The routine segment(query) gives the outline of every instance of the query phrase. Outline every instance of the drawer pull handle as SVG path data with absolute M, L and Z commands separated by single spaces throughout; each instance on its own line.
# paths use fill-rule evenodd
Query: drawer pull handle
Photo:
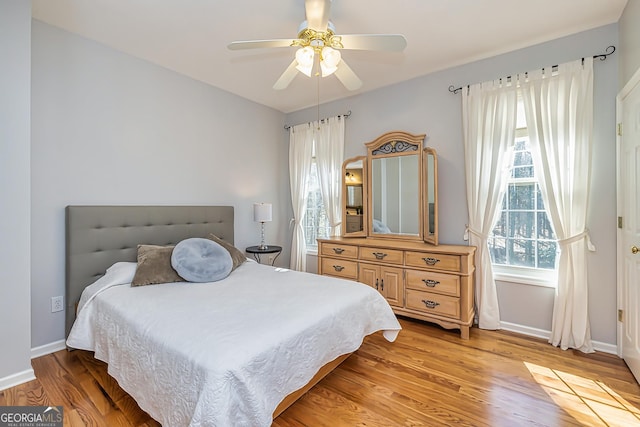
M 426 307 L 432 309 L 440 305 L 439 303 L 431 300 L 422 300 Z
M 344 251 L 344 249 L 342 248 L 333 248 L 333 251 L 337 254 L 342 254 Z
M 381 279 L 381 290 L 384 291 L 384 279 Z
M 438 281 L 430 279 L 422 279 L 426 286 L 430 287 L 434 287 L 439 284 L 440 284 L 440 281 Z
M 344 266 L 337 265 L 333 265 L 334 270 L 338 272 L 342 271 L 344 268 Z
M 436 264 L 441 261 L 439 259 L 428 257 L 424 257 L 426 258 L 422 258 L 425 262 L 428 265 L 432 266 Z
M 388 255 L 385 253 L 377 252 L 373 252 L 373 255 L 377 258 L 375 259 L 381 260 Z
M 376 279 L 376 283 L 375 284 L 376 290 L 379 290 L 379 279 Z

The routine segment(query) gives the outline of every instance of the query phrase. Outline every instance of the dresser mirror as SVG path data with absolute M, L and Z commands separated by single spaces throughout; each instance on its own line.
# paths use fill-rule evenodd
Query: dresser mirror
M 366 171 L 366 157 L 360 156 L 345 161 L 343 165 L 343 223 L 342 232 L 343 236 L 348 236 L 355 237 L 367 235 L 367 211 L 366 198 L 367 194 Z
M 426 188 L 424 200 L 425 204 L 425 215 L 424 222 L 425 227 L 424 234 L 424 241 L 436 245 L 438 244 L 438 220 L 437 197 L 437 154 L 434 148 L 427 147 L 423 151 L 423 159 L 425 179 L 425 184 Z
M 423 202 L 424 180 L 422 175 L 423 165 L 423 142 L 425 135 L 413 135 L 403 132 L 391 132 L 383 135 L 371 142 L 365 144 L 368 151 L 368 176 L 369 192 L 368 203 L 369 213 L 368 224 L 369 236 L 423 240 Z
M 438 229 L 437 152 L 432 148 L 423 146 L 425 135 L 415 135 L 400 131 L 387 133 L 366 144 L 368 155 L 348 159 L 343 164 L 343 219 L 342 236 L 347 237 L 375 237 L 410 240 L 420 240 L 434 245 L 438 245 Z

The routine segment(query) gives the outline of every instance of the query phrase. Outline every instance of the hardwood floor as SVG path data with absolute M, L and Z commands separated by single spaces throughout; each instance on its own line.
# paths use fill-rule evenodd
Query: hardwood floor
M 640 387 L 622 360 L 615 356 L 601 353 L 587 354 L 571 350 L 563 351 L 549 345 L 544 341 L 507 332 L 472 329 L 470 341 L 461 340 L 457 331 L 450 331 L 419 321 L 400 319 L 403 329 L 395 343 L 388 343 L 379 333 L 367 338 L 360 349 L 273 422 L 274 427 L 305 426 L 509 426 L 640 426 Z M 32 360 L 37 380 L 0 392 L 0 405 L 64 405 L 65 426 L 158 426 L 106 373 L 104 364 L 94 359 L 89 352 L 64 350 Z

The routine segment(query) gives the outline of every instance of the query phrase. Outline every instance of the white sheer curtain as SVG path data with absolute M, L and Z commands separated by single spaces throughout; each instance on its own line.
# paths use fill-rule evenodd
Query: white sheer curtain
M 294 227 L 291 250 L 290 268 L 301 271 L 306 271 L 306 248 L 303 222 L 306 209 L 308 190 L 308 178 L 311 168 L 313 147 L 315 127 L 310 124 L 302 124 L 290 127 L 289 162 L 291 195 L 294 217 L 292 220 Z
M 315 149 L 320 186 L 324 207 L 327 213 L 329 222 L 331 226 L 331 235 L 334 236 L 340 235 L 340 227 L 342 220 L 342 206 L 341 202 L 342 184 L 343 179 L 342 174 L 342 166 L 344 154 L 344 140 L 345 128 L 344 123 L 345 119 L 341 116 L 337 116 L 326 119 L 319 123 L 319 131 Z
M 488 246 L 488 238 L 499 215 L 506 181 L 509 175 L 509 170 L 514 144 L 517 110 L 517 85 L 499 81 L 471 85 L 467 90 L 463 88 L 463 125 L 467 198 L 469 222 L 466 232 L 472 246 L 476 246 L 476 303 L 480 329 L 500 329 L 500 315 L 491 258 Z
M 557 72 L 552 74 L 550 69 L 531 72 L 521 86 L 534 166 L 537 174 L 542 197 L 558 240 L 560 252 L 557 264 L 558 279 L 554 305 L 550 343 L 563 349 L 575 348 L 585 352 L 593 352 L 588 317 L 588 304 L 587 249 L 593 250 L 586 225 L 592 150 L 593 96 L 593 58 L 588 58 L 560 65 Z

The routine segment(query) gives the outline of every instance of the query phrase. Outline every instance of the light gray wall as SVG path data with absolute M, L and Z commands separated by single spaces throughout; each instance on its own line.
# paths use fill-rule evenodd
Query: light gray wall
M 30 362 L 30 220 L 30 166 L 29 162 L 30 116 L 30 69 L 31 1 L 0 0 L 0 194 L 1 208 L 0 235 L 5 243 L 0 246 L 0 361 L 0 390 L 14 384 L 34 377 Z
M 620 55 L 620 90 L 626 84 L 640 67 L 640 1 L 636 0 L 629 0 L 619 21 Z
M 288 149 L 283 114 L 43 23 L 33 20 L 32 49 L 32 224 L 31 256 L 32 264 L 32 343 L 34 347 L 64 339 L 64 313 L 50 313 L 50 297 L 64 294 L 64 206 L 71 204 L 215 204 L 235 206 L 235 244 L 240 248 L 259 243 L 259 225 L 253 222 L 252 203 L 261 201 L 273 203 L 273 221 L 265 226 L 268 243 L 285 246 L 285 252 L 278 260 L 279 265 L 288 265 L 290 236 L 288 224 L 291 208 L 288 183 Z
M 353 111 L 346 123 L 345 158 L 366 154 L 365 143 L 388 131 L 397 130 L 427 134 L 426 145 L 433 147 L 438 151 L 439 213 L 439 237 L 441 243 L 465 244 L 462 238 L 467 218 L 467 209 L 465 192 L 461 118 L 461 95 L 454 95 L 448 92 L 449 85 L 459 86 L 493 79 L 602 53 L 610 45 L 618 45 L 618 25 L 613 24 L 592 30 L 513 52 L 424 76 L 413 80 L 320 106 L 320 116 L 325 117 Z M 618 59 L 615 55 L 604 61 L 596 61 L 594 76 L 594 143 L 591 205 L 588 215 L 588 224 L 597 252 L 589 254 L 589 313 L 591 321 L 592 339 L 613 345 L 616 341 L 616 313 L 615 146 L 615 98 L 618 86 Z M 498 291 L 502 321 L 545 331 L 550 331 L 554 292 L 549 288 L 499 282 Z M 287 123 L 296 124 L 313 120 L 317 115 L 315 107 L 287 115 Z M 317 261 L 310 257 L 308 263 L 314 270 Z

